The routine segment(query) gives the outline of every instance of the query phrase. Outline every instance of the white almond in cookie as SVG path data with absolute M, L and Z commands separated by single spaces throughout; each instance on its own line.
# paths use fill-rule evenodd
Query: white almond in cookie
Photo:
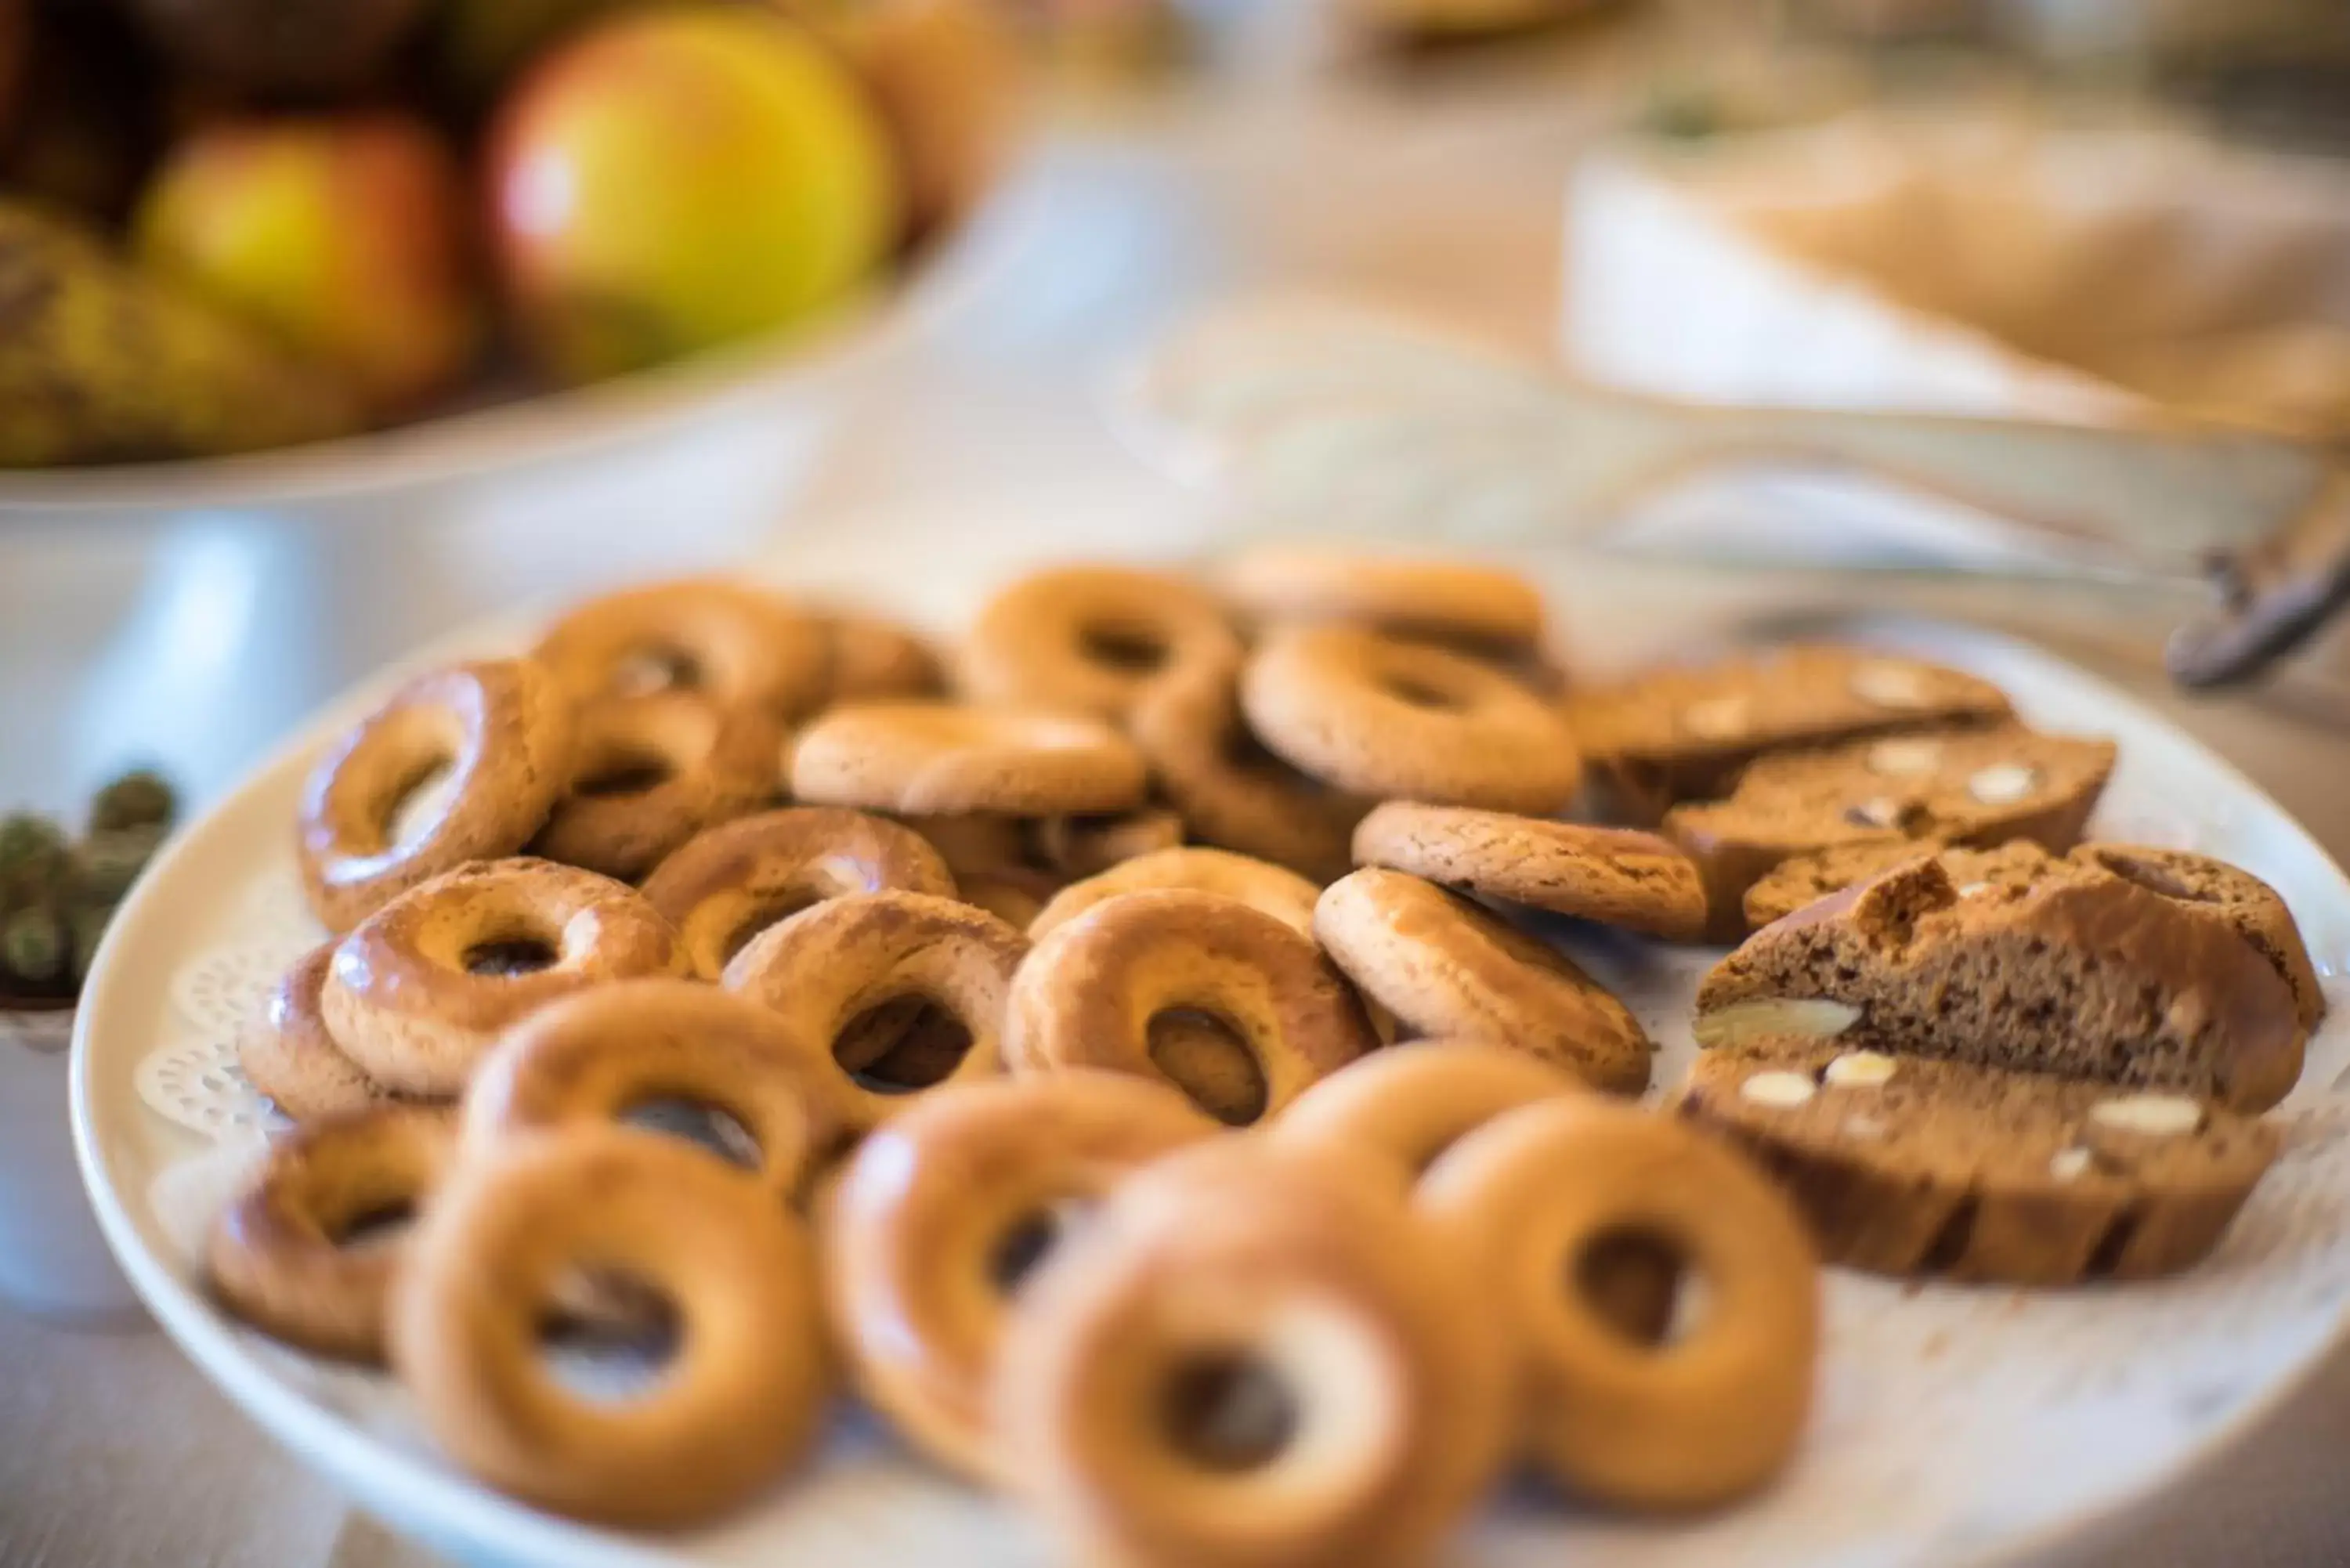
M 2149 1094 L 2126 1096 L 2105 1101 L 2091 1108 L 2090 1118 L 2100 1126 L 2159 1137 L 2174 1136 L 2195 1132 L 2204 1121 L 2204 1108 L 2198 1101 L 2179 1096 Z
M 1849 678 L 1847 689 L 1863 701 L 1880 707 L 1914 710 L 1926 704 L 1929 699 L 1927 684 L 1918 671 L 1902 665 L 1873 661 L 1856 668 Z
M 1783 1107 L 1794 1107 L 1806 1103 L 1816 1094 L 1816 1086 L 1811 1078 L 1804 1074 L 1783 1071 L 1770 1071 L 1757 1074 L 1746 1079 L 1739 1090 L 1742 1097 L 1759 1104 Z
M 1879 742 L 1871 746 L 1866 754 L 1866 765 L 1870 772 L 1882 775 L 1899 776 L 1916 776 L 1933 773 L 1939 767 L 1943 751 L 1940 742 L 1933 738 L 1900 737 Z
M 1711 740 L 1726 739 L 1744 732 L 1751 722 L 1752 704 L 1744 696 L 1730 695 L 1690 705 L 1681 714 L 1681 727 L 1692 735 Z
M 1960 886 L 1955 889 L 1956 896 L 1962 899 L 1979 897 L 1992 890 L 1994 885 L 1987 881 L 1972 881 Z
M 2088 1148 L 2075 1146 L 2062 1149 L 2050 1158 L 2049 1169 L 2051 1177 L 2061 1182 L 2074 1182 L 2088 1171 L 2093 1162 L 2093 1154 Z
M 1890 1055 L 1870 1051 L 1855 1051 L 1843 1054 L 1829 1063 L 1824 1072 L 1824 1082 L 1840 1087 L 1873 1088 L 1883 1085 L 1893 1077 L 1898 1067 L 1898 1060 Z
M 1976 801 L 1993 805 L 2012 804 L 2028 797 L 2038 785 L 2039 776 L 2035 769 L 2019 763 L 2004 763 L 1984 768 L 1971 776 L 1968 784 L 1968 792 Z
M 1733 1004 L 1700 1015 L 1691 1030 L 1700 1045 L 1711 1048 L 1768 1036 L 1827 1037 L 1840 1033 L 1860 1020 L 1861 1011 L 1857 1006 L 1822 999 L 1791 998 L 1764 998 Z

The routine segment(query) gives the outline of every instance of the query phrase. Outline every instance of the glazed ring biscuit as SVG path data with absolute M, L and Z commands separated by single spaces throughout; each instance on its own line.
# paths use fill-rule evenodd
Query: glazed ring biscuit
M 506 1027 L 556 998 L 618 980 L 675 972 L 681 964 L 673 931 L 650 904 L 624 883 L 542 860 L 516 857 L 466 867 L 410 890 L 369 918 L 337 947 L 321 995 L 321 1012 L 335 1041 L 370 1077 L 397 1094 L 447 1096 L 462 1092 L 476 1063 Z
M 787 722 L 812 710 L 823 699 L 829 678 L 830 647 L 823 625 L 771 593 L 747 585 L 718 579 L 686 579 L 612 593 L 573 608 L 545 633 L 535 652 L 577 704 L 674 688 L 693 691 L 723 710 L 749 706 Z
M 1220 1128 L 1170 1089 L 1123 1074 L 1076 1072 L 971 1085 L 929 1099 L 875 1132 L 852 1159 L 824 1212 L 826 1278 L 836 1337 L 847 1347 L 859 1389 L 908 1438 L 936 1459 L 974 1478 L 1003 1480 L 1008 1465 L 989 1420 L 988 1388 L 1019 1275 L 1007 1280 L 1008 1265 L 1040 1241 L 1049 1245 L 1070 1213 L 1103 1199 L 1123 1176 L 1176 1148 L 1215 1134 Z
M 1684 942 L 1701 940 L 1708 922 L 1707 891 L 1697 866 L 1672 843 L 1646 832 L 1583 826 L 1471 809 L 1393 801 L 1372 811 L 1355 831 L 1354 854 L 1358 864 L 1390 867 L 1461 890 Z
M 1392 1568 L 1425 1562 L 1494 1479 L 1509 1438 L 1507 1340 L 1487 1329 L 1482 1280 L 1455 1265 L 1452 1249 L 1369 1167 L 1339 1154 L 1311 1160 L 1284 1157 L 1261 1140 L 1231 1137 L 1180 1151 L 1128 1180 L 1082 1235 L 1042 1269 L 1010 1325 L 995 1383 L 995 1411 L 1005 1450 L 1022 1457 L 1015 1485 L 1064 1537 L 1069 1561 L 1166 1568 L 1214 1563 L 1290 1563 Z
M 791 807 L 743 817 L 703 832 L 666 858 L 643 883 L 644 897 L 676 929 L 691 973 L 714 981 L 742 946 L 772 923 L 826 898 L 896 890 L 951 897 L 956 881 L 936 851 L 916 833 L 885 818 L 835 807 Z
M 803 1222 L 759 1184 L 671 1138 L 622 1127 L 578 1127 L 559 1137 L 513 1139 L 463 1163 L 419 1225 L 392 1301 L 391 1358 L 432 1438 L 466 1470 L 512 1497 L 575 1518 L 638 1528 L 690 1523 L 751 1498 L 807 1449 L 816 1434 L 827 1383 L 813 1250 Z M 582 1270 L 612 1271 L 658 1293 L 680 1321 L 675 1350 L 656 1383 L 625 1401 L 602 1400 L 566 1386 L 539 1354 L 539 1324 Z
M 1553 1064 L 1513 1047 L 1490 1042 L 1427 1040 L 1409 1043 L 1373 1054 L 1311 1087 L 1272 1126 L 1271 1137 L 1305 1147 L 1343 1147 L 1394 1160 L 1416 1178 L 1456 1142 L 1505 1112 L 1542 1099 L 1586 1092 L 1581 1080 Z
M 299 860 L 310 909 L 331 931 L 346 931 L 403 891 L 468 861 L 514 855 L 537 833 L 572 774 L 573 722 L 567 702 L 545 669 L 525 660 L 492 660 L 454 666 L 411 679 L 335 745 L 311 770 L 299 811 Z M 394 815 L 420 786 L 445 773 L 444 799 L 420 829 L 396 836 Z
M 1634 1094 L 1648 1086 L 1652 1045 L 1629 1011 L 1559 951 L 1466 900 L 1414 877 L 1381 869 L 1365 869 L 1331 885 L 1317 902 L 1315 929 L 1322 947 L 1367 995 L 1395 1013 L 1411 1035 L 1482 1039 L 1510 1045 L 1559 1064 L 1596 1087 Z
M 1311 937 L 1314 905 L 1321 891 L 1314 883 L 1282 867 L 1222 849 L 1178 846 L 1139 857 L 1061 889 L 1027 926 L 1028 934 L 1034 941 L 1107 899 L 1129 892 L 1158 888 L 1186 888 L 1235 898 L 1279 919 L 1302 935 Z
M 905 701 L 846 705 L 830 710 L 805 729 L 795 741 L 790 771 L 792 794 L 805 803 L 843 805 L 917 816 L 981 813 L 1018 815 L 1122 812 L 1143 803 L 1146 764 L 1129 742 L 1097 721 L 1027 709 L 963 707 L 941 702 Z
M 482 1149 L 520 1133 L 617 1120 L 634 1107 L 675 1099 L 725 1114 L 746 1133 L 758 1152 L 757 1179 L 784 1200 L 796 1197 L 816 1164 L 836 1151 L 847 1133 L 850 1111 L 839 1074 L 820 1044 L 796 1037 L 774 1012 L 710 985 L 677 979 L 644 979 L 605 986 L 549 1004 L 512 1029 L 483 1062 L 464 1096 L 463 1131 L 468 1148 Z
M 960 659 L 961 685 L 977 701 L 1070 711 L 1118 722 L 1153 682 L 1236 655 L 1241 644 L 1214 597 L 1184 578 L 1161 573 L 1104 566 L 1078 566 L 1037 573 L 1002 590 L 982 609 L 964 641 Z
M 664 691 L 640 697 L 602 700 L 579 709 L 575 780 L 530 847 L 542 857 L 624 880 L 637 880 L 698 832 L 762 807 L 777 791 L 781 763 L 782 728 L 766 711 L 748 705 L 723 708 L 691 691 Z
M 829 644 L 829 681 L 826 705 L 883 699 L 934 696 L 944 690 L 944 669 L 937 653 L 920 635 L 889 619 L 855 611 L 827 610 L 816 615 Z
M 723 971 L 724 986 L 782 1014 L 793 1032 L 832 1053 L 853 1023 L 884 1004 L 916 997 L 949 1012 L 968 1036 L 968 1044 L 937 1084 L 993 1077 L 1003 1070 L 1002 1037 L 1013 976 L 1029 948 L 1020 932 L 979 909 L 944 898 L 901 891 L 829 899 L 771 927 L 741 950 Z M 860 1130 L 878 1125 L 911 1104 L 912 1095 L 878 1092 L 846 1077 L 840 1079 L 852 1126 Z
M 411 1241 L 404 1234 L 355 1235 L 374 1221 L 420 1207 L 453 1162 L 454 1137 L 451 1115 L 438 1107 L 379 1106 L 311 1122 L 276 1142 L 219 1218 L 207 1240 L 206 1268 L 212 1290 L 234 1314 L 280 1339 L 325 1355 L 368 1363 L 382 1359 L 388 1291 Z
M 337 944 L 332 939 L 305 954 L 272 989 L 260 1023 L 239 1036 L 238 1062 L 247 1079 L 287 1117 L 301 1123 L 361 1110 L 385 1100 L 388 1094 L 336 1044 L 328 1029 L 320 1007 L 321 993 Z
M 1400 638 L 1453 645 L 1482 653 L 1522 657 L 1539 652 L 1544 630 L 1544 603 L 1534 587 L 1513 572 L 1457 562 L 1405 558 L 1295 546 L 1265 546 L 1244 552 L 1228 563 L 1219 576 L 1226 593 L 1258 621 L 1350 622 Z
M 1416 1203 L 1458 1245 L 1463 1267 L 1519 1344 L 1525 1438 L 1532 1455 L 1565 1489 L 1608 1503 L 1656 1510 L 1704 1508 L 1746 1493 L 1780 1469 L 1798 1444 L 1811 1407 L 1821 1333 L 1818 1262 L 1802 1220 L 1759 1170 L 1729 1147 L 1671 1119 L 1590 1096 L 1553 1098 L 1508 1113 L 1440 1157 L 1417 1189 Z M 1631 1340 L 1587 1289 L 1568 1289 L 1613 1242 L 1630 1237 L 1660 1245 L 1705 1291 L 1705 1309 L 1686 1331 L 1660 1345 Z
M 1360 1001 L 1310 940 L 1279 919 L 1236 899 L 1189 889 L 1163 888 L 1128 893 L 1107 900 L 1050 931 L 1022 967 L 1014 984 L 1005 1035 L 1006 1059 L 1015 1073 L 1042 1073 L 1082 1065 L 1149 1075 L 1165 1075 L 1151 1051 L 1150 1024 L 1164 1013 L 1195 1011 L 1229 1028 L 1245 1045 L 1263 1084 L 1262 1116 L 1275 1116 L 1309 1085 L 1354 1060 L 1377 1044 Z
M 1562 809 L 1575 794 L 1582 770 L 1576 748 L 1556 710 L 1492 667 L 1470 657 L 1347 626 L 1290 628 L 1271 635 L 1243 670 L 1240 694 L 1250 725 L 1267 747 L 1306 774 L 1354 793 L 1540 815 Z
M 1159 789 L 1183 815 L 1191 836 L 1213 846 L 1269 860 L 1320 879 L 1342 875 L 1348 867 L 1349 836 L 1372 802 L 1336 789 L 1297 770 L 1260 744 L 1241 716 L 1236 689 L 1238 662 L 1231 661 L 1158 682 L 1129 714 L 1128 730 L 1149 760 Z

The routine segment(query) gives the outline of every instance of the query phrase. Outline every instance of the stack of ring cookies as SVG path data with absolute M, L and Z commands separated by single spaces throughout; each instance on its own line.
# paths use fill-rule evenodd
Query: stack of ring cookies
M 695 579 L 611 595 L 564 616 L 525 657 L 473 660 L 409 680 L 322 755 L 302 801 L 299 866 L 324 940 L 289 970 L 240 1047 L 244 1072 L 293 1121 L 214 1227 L 204 1265 L 221 1303 L 259 1329 L 314 1353 L 388 1366 L 452 1461 L 537 1507 L 620 1526 L 688 1525 L 744 1504 L 816 1446 L 836 1380 L 942 1468 L 1032 1503 L 1081 1561 L 1382 1564 L 1423 1561 L 1513 1463 L 1535 1467 L 1582 1504 L 1649 1512 L 1717 1508 L 1769 1483 L 1802 1446 L 1821 1348 L 1819 1224 L 1743 1150 L 1819 1143 L 1787 1070 L 1746 1074 L 1740 1104 L 1642 1109 L 1656 1053 L 1647 1023 L 1552 937 L 1603 929 L 1607 973 L 1649 944 L 1697 945 L 1722 927 L 1722 856 L 1674 826 L 1753 766 L 1800 782 L 1737 796 L 1739 864 L 1783 844 L 1791 888 L 1906 864 L 1898 813 L 1869 815 L 1920 747 L 1994 748 L 2012 715 L 1981 682 L 1910 661 L 1817 650 L 1595 690 L 1558 672 L 1541 596 L 1505 570 L 1286 549 L 1244 555 L 1211 576 L 1088 565 L 1033 574 L 991 597 L 960 646 L 743 584 Z M 2243 874 L 2221 867 L 2239 933 L 2291 981 L 2291 918 Z M 617 1405 L 548 1370 L 583 1336 L 650 1379 Z M 1571 820 L 1587 775 L 1639 808 L 1631 826 Z M 1769 998 L 1772 1027 L 1851 1025 L 1860 1009 Z M 1812 1043 L 1740 1046 L 1760 1063 L 1868 1056 Z M 1848 778 L 1839 745 L 1894 772 Z

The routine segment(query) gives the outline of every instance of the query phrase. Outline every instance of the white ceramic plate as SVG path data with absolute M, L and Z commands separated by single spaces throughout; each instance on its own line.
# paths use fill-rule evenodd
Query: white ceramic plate
M 2291 1103 L 2289 1149 L 2212 1260 L 2185 1279 L 2151 1285 L 2035 1293 L 1832 1278 L 1821 1401 L 1801 1457 L 1777 1487 L 1746 1504 L 1697 1522 L 1628 1521 L 1568 1507 L 1523 1486 L 1497 1499 L 1461 1540 L 1457 1560 L 1498 1568 L 1552 1563 L 1859 1565 L 2018 1560 L 2128 1505 L 2245 1428 L 2310 1371 L 2341 1331 L 2350 1293 L 2350 1116 L 2330 1090 L 2350 1059 L 2350 1011 L 2340 995 Z M 841 1568 L 849 1563 L 1012 1564 L 1048 1562 L 1049 1546 L 1009 1508 L 941 1478 L 907 1455 L 870 1419 L 847 1407 L 816 1463 L 717 1528 L 664 1538 L 594 1532 L 536 1512 L 477 1487 L 434 1457 L 389 1381 L 296 1356 L 219 1314 L 199 1289 L 192 1240 L 231 1159 L 152 1107 L 236 1142 L 241 1125 L 188 1114 L 207 1097 L 203 1056 L 160 1097 L 154 1067 L 224 1028 L 230 1004 L 306 934 L 292 877 L 291 819 L 307 762 L 353 710 L 348 703 L 179 838 L 122 910 L 99 957 L 79 1022 L 72 1108 L 82 1169 L 110 1245 L 160 1324 L 247 1413 L 380 1516 L 463 1561 L 576 1568 L 759 1563 L 772 1568 Z M 2004 686 L 2035 723 L 2116 737 L 2123 757 L 2095 833 L 2201 848 L 2248 866 L 2285 894 L 2329 977 L 2350 959 L 2350 886 L 2314 842 L 2244 778 L 2188 738 L 2095 680 L 2024 646 L 1944 627 L 1870 625 L 1866 636 L 1972 669 Z M 1704 955 L 1604 943 L 1577 949 L 1620 988 L 1663 1044 L 1659 1081 L 1674 1082 L 1693 1050 L 1682 1018 Z M 928 608 L 956 609 L 976 590 L 941 576 L 913 586 Z M 499 647 L 512 638 L 489 632 L 459 643 Z

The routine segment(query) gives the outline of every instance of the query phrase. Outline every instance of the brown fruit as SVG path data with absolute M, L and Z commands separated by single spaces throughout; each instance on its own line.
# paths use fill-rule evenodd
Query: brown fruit
M 378 73 L 423 15 L 425 0 L 133 0 L 133 8 L 153 42 L 183 71 L 220 86 L 248 90 L 303 93 L 333 93 L 367 82 Z

